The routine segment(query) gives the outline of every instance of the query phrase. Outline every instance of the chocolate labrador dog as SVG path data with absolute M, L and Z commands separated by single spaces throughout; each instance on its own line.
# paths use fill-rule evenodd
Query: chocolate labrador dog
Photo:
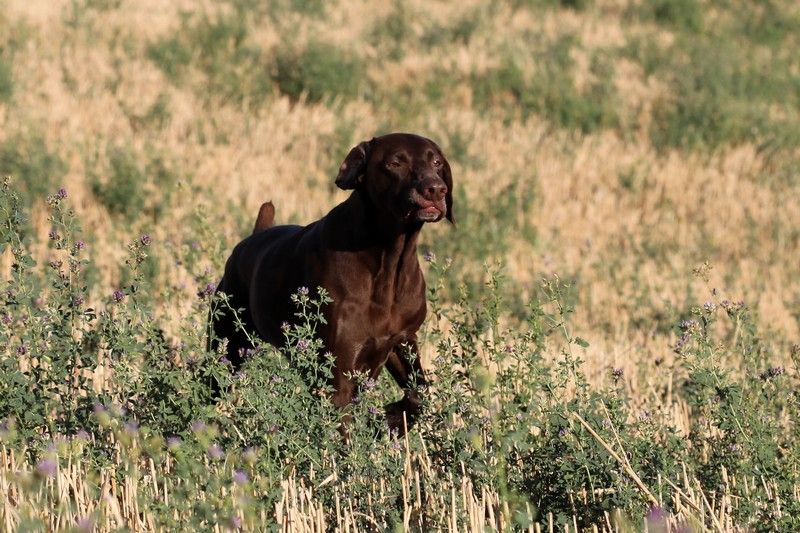
M 286 225 L 273 227 L 274 209 L 270 201 L 262 206 L 252 235 L 235 246 L 218 289 L 226 294 L 232 309 L 244 308 L 240 318 L 246 330 L 279 347 L 286 341 L 281 325 L 294 319 L 295 308 L 289 297 L 300 288 L 325 287 L 333 301 L 323 312 L 327 322 L 319 330 L 325 348 L 334 355 L 332 402 L 340 408 L 352 402 L 358 387 L 351 377 L 356 371 L 375 379 L 385 365 L 404 393 L 404 398 L 385 407 L 389 427 L 403 432 L 403 415 L 410 425 L 421 408 L 420 390 L 427 384 L 417 353 L 416 334 L 426 315 L 425 284 L 415 249 L 422 224 L 446 218 L 453 223 L 451 168 L 439 147 L 428 138 L 406 133 L 393 133 L 360 143 L 348 153 L 334 181 L 339 188 L 352 191 L 350 197 L 319 220 L 306 226 Z M 246 334 L 237 328 L 230 312 L 212 317 L 212 346 L 227 338 L 227 354 L 235 368 L 242 364 L 243 351 L 252 347 Z

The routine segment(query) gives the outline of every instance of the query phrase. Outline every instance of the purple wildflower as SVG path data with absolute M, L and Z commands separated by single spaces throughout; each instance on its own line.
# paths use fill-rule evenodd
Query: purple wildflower
M 367 390 L 371 390 L 376 386 L 376 382 L 373 378 L 368 378 L 364 383 L 364 388 Z
M 624 375 L 624 371 L 621 367 L 617 367 L 612 369 L 611 374 L 615 381 L 617 381 L 623 377 Z
M 19 345 L 21 346 L 18 346 L 16 351 L 17 353 L 17 355 L 22 356 L 26 354 L 27 352 L 27 348 L 23 345 Z
M 241 470 L 235 470 L 232 475 L 232 479 L 235 484 L 240 485 L 246 484 L 249 480 L 247 473 Z
M 54 241 L 59 239 L 59 235 L 55 229 L 51 229 L 48 234 L 49 239 Z
M 137 433 L 139 427 L 138 422 L 134 421 L 131 421 L 124 424 L 124 429 L 126 433 L 133 435 Z
M 281 428 L 278 424 L 272 424 L 269 429 L 268 432 L 271 434 L 275 434 L 279 432 Z
M 302 286 L 298 288 L 298 294 L 299 294 L 303 296 L 307 296 L 309 294 L 309 290 L 308 287 Z
M 224 456 L 224 452 L 221 447 L 217 444 L 213 444 L 208 448 L 207 453 L 208 457 L 213 460 L 219 460 Z
M 94 531 L 95 525 L 94 520 L 90 517 L 85 517 L 78 520 L 76 524 L 76 531 L 90 533 Z
M 61 200 L 67 198 L 68 194 L 66 189 L 64 187 L 60 187 L 57 192 L 55 196 L 57 199 Z
M 81 295 L 77 295 L 73 297 L 73 304 L 75 307 L 79 307 L 83 305 L 84 301 L 84 299 Z
M 36 467 L 36 472 L 43 477 L 55 477 L 57 472 L 58 466 L 57 462 L 52 459 L 44 459 L 38 463 Z
M 228 365 L 232 363 L 231 362 L 227 357 L 223 356 L 219 358 L 219 362 L 224 365 Z
M 214 294 L 217 286 L 213 283 L 208 283 L 207 285 L 199 290 L 197 294 L 200 298 L 208 297 Z
M 784 374 L 785 372 L 785 368 L 781 366 L 771 367 L 764 371 L 759 376 L 762 381 L 766 381 Z
M 207 425 L 202 421 L 196 421 L 191 424 L 191 428 L 193 432 L 200 432 L 204 431 L 207 427 Z
M 74 246 L 75 248 L 75 250 L 83 250 L 85 247 L 86 246 L 84 241 L 80 240 L 76 241 Z
M 375 406 L 370 406 L 368 410 L 371 415 L 377 415 L 379 412 L 378 408 Z
M 113 292 L 112 297 L 113 298 L 115 302 L 119 303 L 120 302 L 124 299 L 125 295 L 123 291 L 118 289 Z
M 0 321 L 4 324 L 6 325 L 11 324 L 13 320 L 10 314 L 6 313 L 0 317 Z
M 281 324 L 281 328 L 283 331 L 287 331 L 290 329 L 290 325 L 287 321 L 283 321 Z
M 685 345 L 690 339 L 691 338 L 688 332 L 684 332 L 678 340 L 674 348 L 674 352 L 680 353 L 680 352 Z
M 435 262 L 436 258 L 435 254 L 432 251 L 428 250 L 423 255 L 424 260 L 429 263 L 431 263 Z
M 304 339 L 300 339 L 297 344 L 297 348 L 301 351 L 303 351 L 307 350 L 310 344 L 308 340 Z
M 667 515 L 666 511 L 662 508 L 658 506 L 654 506 L 647 511 L 646 519 L 649 525 L 663 525 L 667 519 Z
M 242 521 L 241 517 L 237 516 L 233 516 L 232 518 L 231 516 L 231 527 L 238 530 L 242 528 Z
M 152 241 L 151 237 L 147 234 L 142 234 L 140 237 L 140 241 L 143 246 L 148 246 Z
M 181 444 L 181 440 L 179 437 L 175 436 L 171 436 L 166 440 L 167 449 L 172 452 L 177 451 Z
M 715 311 L 716 309 L 716 304 L 712 301 L 707 301 L 703 306 L 704 310 L 707 312 L 711 313 Z

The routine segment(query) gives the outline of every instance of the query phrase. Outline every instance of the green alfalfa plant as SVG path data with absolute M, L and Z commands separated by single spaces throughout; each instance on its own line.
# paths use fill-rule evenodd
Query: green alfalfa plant
M 47 199 L 50 212 L 48 220 L 51 226 L 48 236 L 50 245 L 49 260 L 43 272 L 37 271 L 36 263 L 23 242 L 21 229 L 25 219 L 19 197 L 7 179 L 3 185 L 3 240 L 5 246 L 10 246 L 13 258 L 12 275 L 5 292 L 4 337 L 6 344 L 4 361 L 6 384 L 1 418 L 14 418 L 19 430 L 27 435 L 73 433 L 84 423 L 93 394 L 90 379 L 83 370 L 96 364 L 95 354 L 90 348 L 92 323 L 97 312 L 86 304 L 88 289 L 84 275 L 87 264 L 85 243 L 77 237 L 80 229 L 73 211 L 66 205 L 67 191 L 63 187 Z
M 682 321 L 679 327 L 680 335 L 675 348 L 688 372 L 681 392 L 693 410 L 689 466 L 704 488 L 723 486 L 743 499 L 732 514 L 746 525 L 766 524 L 779 529 L 793 524 L 790 513 L 779 513 L 774 506 L 764 503 L 778 499 L 789 502 L 798 482 L 795 465 L 800 464 L 800 450 L 796 442 L 793 420 L 798 411 L 798 401 L 793 391 L 798 375 L 787 373 L 786 368 L 775 360 L 775 354 L 758 333 L 751 312 L 744 302 L 718 298 L 714 290 L 713 298 L 691 309 L 691 317 Z M 760 479 L 769 480 L 769 485 L 754 486 L 745 493 L 740 484 L 735 488 L 729 485 L 728 479 Z
M 504 520 L 522 527 L 551 514 L 557 523 L 566 524 L 576 520 L 584 526 L 604 521 L 604 513 L 620 509 L 639 517 L 656 502 L 652 488 L 660 475 L 674 476 L 678 444 L 668 427 L 658 433 L 646 417 L 637 417 L 631 412 L 625 392 L 617 386 L 600 392 L 589 387 L 579 352 L 589 343 L 572 332 L 569 325 L 572 308 L 569 284 L 556 277 L 543 280 L 536 298 L 530 304 L 525 326 L 501 326 L 497 316 L 502 307 L 502 276 L 491 270 L 487 275 L 487 297 L 476 300 L 465 294 L 458 305 L 442 308 L 434 296 L 436 316 L 447 316 L 452 334 L 437 333 L 439 357 L 434 361 L 435 379 L 430 391 L 429 410 L 420 430 L 436 467 L 451 475 L 468 474 L 476 486 L 492 486 L 499 492 Z M 544 354 L 556 347 L 559 355 L 553 362 Z M 617 382 L 625 378 L 621 370 L 615 369 L 612 375 Z M 432 260 L 433 271 L 440 267 Z

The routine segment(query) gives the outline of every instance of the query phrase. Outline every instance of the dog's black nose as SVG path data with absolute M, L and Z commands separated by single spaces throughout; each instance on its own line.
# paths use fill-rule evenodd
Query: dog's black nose
M 426 199 L 434 202 L 438 202 L 442 200 L 447 192 L 447 187 L 441 179 L 437 178 L 432 178 L 425 178 L 418 183 L 417 189 L 420 194 Z

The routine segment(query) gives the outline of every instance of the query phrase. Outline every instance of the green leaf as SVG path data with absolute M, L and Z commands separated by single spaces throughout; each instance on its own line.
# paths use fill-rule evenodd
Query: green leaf
M 574 343 L 583 348 L 588 348 L 589 346 L 589 342 L 584 339 L 578 336 L 574 338 Z

